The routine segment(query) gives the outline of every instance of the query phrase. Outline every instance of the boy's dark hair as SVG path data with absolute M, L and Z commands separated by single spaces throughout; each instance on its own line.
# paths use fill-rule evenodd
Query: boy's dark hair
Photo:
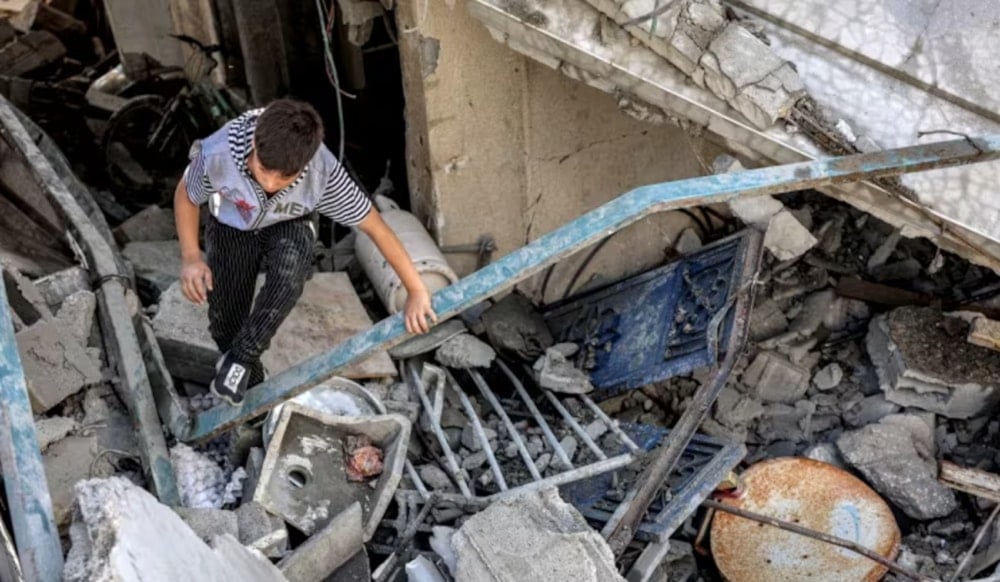
M 258 118 L 254 134 L 255 149 L 258 160 L 266 169 L 280 172 L 285 176 L 295 175 L 303 169 L 315 154 L 323 140 L 324 134 L 323 123 L 319 114 L 310 104 L 290 99 L 279 99 L 269 104 Z

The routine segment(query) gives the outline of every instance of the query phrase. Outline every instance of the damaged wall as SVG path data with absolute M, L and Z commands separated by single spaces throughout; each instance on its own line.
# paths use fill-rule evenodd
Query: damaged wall
M 501 256 L 634 187 L 700 175 L 702 171 L 685 134 L 678 128 L 640 122 L 620 111 L 615 98 L 574 81 L 495 42 L 484 27 L 470 17 L 463 7 L 431 2 L 423 19 L 421 2 L 401 2 L 397 11 L 408 125 L 407 145 L 413 209 L 423 218 L 442 246 L 474 243 L 483 233 L 494 236 Z M 682 214 L 656 216 L 617 235 L 592 265 L 612 278 L 661 261 L 665 251 L 691 223 Z M 475 269 L 474 255 L 449 254 L 448 259 L 461 275 Z M 564 288 L 563 272 L 575 269 L 556 269 L 552 289 Z

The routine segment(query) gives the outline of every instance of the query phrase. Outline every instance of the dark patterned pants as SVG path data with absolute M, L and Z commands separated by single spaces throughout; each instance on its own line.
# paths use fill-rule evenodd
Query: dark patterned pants
M 208 294 L 210 332 L 220 351 L 232 353 L 237 360 L 247 363 L 256 363 L 267 348 L 280 325 L 286 318 L 301 295 L 306 281 L 312 273 L 315 236 L 309 216 L 282 222 L 254 231 L 242 231 L 225 225 L 210 217 L 205 232 L 207 263 L 212 271 L 214 290 Z M 266 277 L 255 302 L 254 294 L 257 277 L 262 271 Z M 263 380 L 259 369 L 251 376 L 251 386 Z

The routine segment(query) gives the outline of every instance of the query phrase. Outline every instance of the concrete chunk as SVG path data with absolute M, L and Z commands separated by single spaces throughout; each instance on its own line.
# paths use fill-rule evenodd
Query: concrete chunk
M 541 387 L 557 392 L 571 394 L 584 394 L 594 390 L 588 374 L 578 368 L 568 359 L 579 347 L 574 344 L 559 344 L 547 349 L 544 355 L 533 365 L 536 380 Z
M 742 380 L 745 385 L 751 388 L 752 392 L 756 398 L 765 403 L 793 403 L 802 398 L 808 389 L 810 376 L 808 370 L 792 363 L 785 357 L 775 352 L 767 351 L 759 353 L 744 374 Z
M 770 221 L 765 235 L 764 246 L 777 258 L 782 261 L 790 260 L 801 256 L 817 244 L 817 240 L 788 210 L 783 210 L 775 215 Z
M 56 416 L 52 417 L 36 419 L 35 423 L 36 433 L 41 450 L 44 451 L 52 444 L 64 438 L 78 427 L 77 423 L 74 419 L 61 416 Z
M 591 527 L 577 510 L 562 500 L 554 488 L 538 492 L 531 492 L 496 502 L 483 511 L 471 517 L 453 536 L 453 547 L 458 557 L 455 578 L 458 582 L 483 582 L 507 580 L 572 580 L 576 582 L 604 582 L 625 580 L 617 571 L 613 555 L 606 541 Z
M 215 549 L 206 544 L 169 508 L 161 504 L 146 491 L 121 478 L 86 480 L 76 487 L 75 519 L 71 532 L 72 546 L 64 567 L 64 579 L 68 582 L 87 582 L 95 580 L 114 580 L 118 582 L 177 582 L 183 580 L 239 580 L 243 582 L 279 582 L 287 579 L 262 556 L 244 548 L 232 536 L 226 535 L 215 539 Z
M 81 345 L 86 345 L 90 337 L 94 324 L 97 306 L 97 297 L 92 291 L 83 290 L 72 294 L 64 300 L 55 318 L 78 340 Z
M 1000 351 L 1000 321 L 993 320 L 981 316 L 973 319 L 967 339 L 968 343 L 996 351 Z
M 949 334 L 944 325 L 944 315 L 932 308 L 903 307 L 875 318 L 870 323 L 866 343 L 869 355 L 875 365 L 881 387 L 887 399 L 902 406 L 915 407 L 951 418 L 963 419 L 989 414 L 995 410 L 1000 399 L 1000 353 L 968 343 Z
M 132 242 L 153 242 L 175 240 L 177 235 L 173 211 L 155 206 L 149 206 L 126 220 L 114 230 L 114 235 L 117 242 L 122 245 Z
M 220 354 L 208 330 L 208 304 L 196 305 L 184 298 L 179 282 L 172 285 L 161 295 L 158 311 L 152 322 L 155 336 L 159 344 L 169 371 L 173 376 L 193 382 L 208 383 L 214 375 L 214 366 Z
M 447 340 L 438 348 L 435 354 L 435 359 L 446 367 L 463 369 L 474 368 L 488 368 L 495 358 L 496 354 L 492 347 L 470 334 L 462 333 Z
M 909 516 L 919 520 L 927 520 L 947 516 L 959 507 L 953 492 L 936 480 L 937 469 L 934 460 L 920 457 L 909 428 L 895 424 L 874 424 L 843 435 L 837 440 L 837 446 L 846 462 L 862 473 L 877 491 L 886 497 Z
M 87 352 L 78 340 L 66 331 L 57 321 L 39 321 L 15 335 L 33 410 L 37 415 L 46 412 L 87 385 L 101 381 L 101 370 L 93 355 Z
M 91 290 L 90 280 L 87 271 L 79 267 L 72 267 L 38 279 L 34 282 L 35 286 L 44 298 L 51 309 L 55 309 L 69 296 L 80 291 L 87 291 Z
M 178 281 L 182 264 L 180 254 L 179 246 L 177 241 L 156 241 L 154 242 L 133 242 L 126 245 L 122 252 L 125 258 L 132 264 L 140 290 L 155 298 L 167 290 L 174 282 Z
M 69 525 L 74 495 L 74 488 L 77 483 L 90 477 L 92 469 L 100 449 L 97 436 L 75 436 L 62 439 L 48 447 L 43 457 L 46 479 L 52 501 L 56 525 L 61 528 Z

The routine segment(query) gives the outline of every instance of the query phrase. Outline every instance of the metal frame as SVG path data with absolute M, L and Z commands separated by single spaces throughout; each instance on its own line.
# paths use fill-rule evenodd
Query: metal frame
M 448 319 L 485 300 L 512 287 L 557 260 L 585 248 L 606 236 L 654 213 L 700 205 L 724 202 L 738 198 L 781 193 L 882 176 L 920 171 L 940 167 L 982 162 L 1000 158 L 1000 134 L 982 137 L 955 140 L 903 148 L 682 180 L 637 188 L 593 210 L 436 293 L 432 303 L 440 319 Z M 186 441 L 202 441 L 263 414 L 275 406 L 317 385 L 356 361 L 378 350 L 391 347 L 407 337 L 401 313 L 380 322 L 331 349 L 277 375 L 250 390 L 241 406 L 221 406 L 198 414 L 187 433 L 179 436 Z
M 15 336 L 4 283 L 0 280 L 0 400 L 3 404 L 3 411 L 0 415 L 0 460 L 18 554 L 26 579 L 44 582 L 57 582 L 62 579 L 63 557 L 59 534 L 57 530 L 33 416 Z

